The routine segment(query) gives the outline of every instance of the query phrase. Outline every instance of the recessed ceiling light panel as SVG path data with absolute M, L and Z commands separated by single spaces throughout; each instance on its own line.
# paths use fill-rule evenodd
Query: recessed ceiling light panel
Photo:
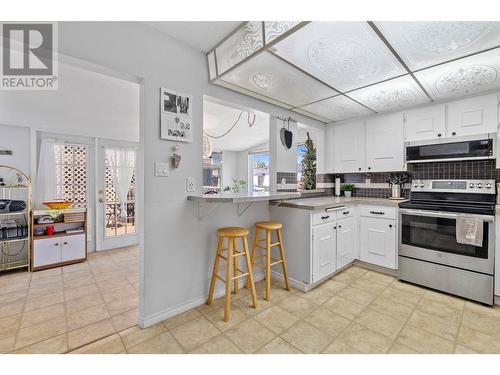
M 232 71 L 221 77 L 222 80 L 280 101 L 298 107 L 339 93 L 318 81 L 267 52 L 262 52 L 250 60 L 239 66 Z
M 500 48 L 486 52 L 420 71 L 414 74 L 433 98 L 438 99 L 442 99 L 469 95 L 484 91 L 495 89 L 500 87 Z
M 458 58 L 490 48 L 500 46 L 500 23 L 496 22 L 452 21 L 433 21 L 431 22 L 375 22 L 376 25 L 410 69 L 413 71 Z
M 332 98 L 323 100 L 318 102 L 307 105 L 301 108 L 302 109 L 329 119 L 333 121 L 340 121 L 345 119 L 358 117 L 373 114 L 373 111 L 372 111 L 350 99 L 344 96 L 337 96 Z
M 311 22 L 275 45 L 273 49 L 275 53 L 328 84 L 341 91 L 348 91 L 407 73 L 391 52 L 366 22 Z
M 430 102 L 428 98 L 411 76 L 407 75 L 348 93 L 347 95 L 377 112 L 382 112 L 396 110 Z
M 263 47 L 264 43 L 263 44 L 262 22 L 247 22 L 220 45 L 216 49 L 217 61 L 219 74 L 221 74 L 229 69 Z
M 265 30 L 266 44 L 272 41 L 294 27 L 300 23 L 299 21 L 265 21 Z

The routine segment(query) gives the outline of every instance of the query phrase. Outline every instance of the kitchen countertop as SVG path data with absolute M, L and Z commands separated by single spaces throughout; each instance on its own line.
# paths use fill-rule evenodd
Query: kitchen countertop
M 397 207 L 399 203 L 407 201 L 408 200 L 392 200 L 384 198 L 350 197 L 352 198 L 338 197 L 330 197 L 321 197 L 301 199 L 291 200 L 281 202 L 280 206 L 294 208 L 312 210 L 324 210 L 322 209 L 341 207 L 350 204 L 368 204 L 388 206 L 392 206 Z
M 246 203 L 262 201 L 279 200 L 284 200 L 299 197 L 302 195 L 297 192 L 242 192 L 240 193 L 224 192 L 216 194 L 210 194 L 188 195 L 188 200 L 192 201 L 216 203 Z

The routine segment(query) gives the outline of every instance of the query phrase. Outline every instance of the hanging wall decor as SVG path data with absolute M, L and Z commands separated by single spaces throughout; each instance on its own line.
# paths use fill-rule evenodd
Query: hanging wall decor
M 294 122 L 294 120 L 290 118 L 284 119 L 278 117 L 278 119 L 282 120 L 283 122 L 283 126 L 280 131 L 280 138 L 283 145 L 288 149 L 290 149 L 292 145 L 293 137 L 293 133 L 289 130 L 290 122 L 290 121 Z M 285 128 L 285 123 L 287 124 L 287 128 Z
M 190 95 L 181 93 L 171 90 L 165 88 L 161 88 L 160 99 L 160 103 L 161 131 L 160 135 L 161 139 L 188 142 L 192 142 L 193 138 L 193 130 L 192 113 L 193 97 Z

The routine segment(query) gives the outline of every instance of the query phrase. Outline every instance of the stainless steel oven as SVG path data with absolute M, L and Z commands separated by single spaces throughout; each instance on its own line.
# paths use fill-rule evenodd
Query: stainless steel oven
M 434 162 L 439 161 L 476 160 L 492 159 L 496 157 L 495 152 L 495 136 L 491 134 L 483 134 L 485 135 L 471 137 L 469 136 L 439 139 L 414 142 L 408 142 L 406 145 L 406 161 L 409 163 Z
M 410 201 L 400 204 L 399 217 L 399 275 L 400 279 L 419 284 L 489 304 L 493 302 L 495 228 L 495 185 L 493 180 L 425 180 L 413 182 Z M 479 219 L 483 226 L 483 240 L 481 246 L 458 243 L 457 238 L 457 221 L 459 217 Z

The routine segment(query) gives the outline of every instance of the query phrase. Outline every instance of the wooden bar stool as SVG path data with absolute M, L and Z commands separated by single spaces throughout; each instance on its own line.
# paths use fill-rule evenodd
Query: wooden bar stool
M 257 266 L 265 270 L 266 289 L 265 298 L 266 300 L 270 300 L 271 294 L 271 268 L 273 265 L 282 264 L 285 286 L 285 290 L 290 290 L 288 278 L 288 272 L 285 258 L 283 241 L 282 236 L 282 223 L 269 221 L 267 222 L 257 222 L 255 225 L 255 234 L 252 252 L 252 267 Z M 271 256 L 271 251 L 274 246 L 279 246 L 280 255 L 281 259 L 273 259 Z M 278 242 L 273 243 L 271 241 L 271 234 L 274 229 L 276 232 Z M 264 266 L 256 263 L 256 259 L 265 258 Z M 264 254 L 261 255 L 257 255 L 257 249 L 264 249 Z M 259 237 L 261 231 L 265 231 L 265 237 L 261 239 Z M 249 278 L 247 281 L 247 288 L 248 286 L 248 282 L 253 282 Z M 264 246 L 259 243 L 265 242 Z
M 216 279 L 225 282 L 225 300 L 224 321 L 229 321 L 230 317 L 231 281 L 234 283 L 234 293 L 238 294 L 238 282 L 240 278 L 247 277 L 247 282 L 250 286 L 254 309 L 256 306 L 256 295 L 253 277 L 252 266 L 249 254 L 247 237 L 249 233 L 248 229 L 239 227 L 226 227 L 218 229 L 218 246 L 212 274 L 207 305 L 212 304 L 215 289 Z M 226 275 L 225 279 L 219 276 L 219 262 L 222 257 L 226 262 Z M 247 267 L 247 273 L 238 267 L 238 260 L 240 256 L 244 256 Z M 241 239 L 243 243 L 243 251 L 237 250 L 237 239 Z M 227 238 L 227 248 L 223 248 L 223 243 L 225 238 Z M 224 257 L 223 252 L 227 252 Z

